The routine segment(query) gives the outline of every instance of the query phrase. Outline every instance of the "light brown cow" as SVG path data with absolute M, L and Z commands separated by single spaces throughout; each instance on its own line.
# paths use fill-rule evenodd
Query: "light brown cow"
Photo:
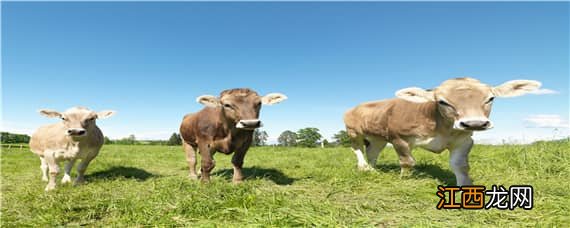
M 388 142 L 393 145 L 399 157 L 402 175 L 406 173 L 416 164 L 411 152 L 414 146 L 418 146 L 436 153 L 440 153 L 446 149 L 450 150 L 450 165 L 455 175 L 458 185 L 470 185 L 468 155 L 473 144 L 472 135 L 473 131 L 479 131 L 488 129 L 492 127 L 492 122 L 488 119 L 494 97 L 510 97 L 522 95 L 539 88 L 541 83 L 537 81 L 525 80 L 518 80 L 510 81 L 496 87 L 489 86 L 471 78 L 458 78 L 445 81 L 438 87 L 432 90 L 425 90 L 417 87 L 405 88 L 395 93 L 398 98 L 386 100 L 363 103 L 347 111 L 343 118 L 349 135 L 352 141 L 352 148 L 357 157 L 359 170 L 371 170 L 375 164 L 379 154 Z M 363 153 L 366 144 L 366 160 Z
M 262 126 L 261 122 L 258 118 L 262 103 L 268 105 L 275 104 L 287 99 L 284 94 L 272 93 L 262 97 L 258 95 L 255 91 L 248 89 L 232 89 L 223 91 L 218 98 L 210 95 L 205 95 L 197 97 L 197 102 L 208 106 L 198 112 L 193 114 L 189 114 L 184 117 L 180 127 L 180 132 L 190 171 L 189 177 L 192 179 L 197 179 L 196 168 L 196 151 L 198 150 L 201 156 L 201 180 L 205 182 L 209 181 L 211 170 L 215 167 L 215 162 L 213 156 L 215 152 L 220 152 L 226 154 L 235 153 L 232 158 L 232 162 L 234 170 L 233 183 L 240 183 L 243 179 L 242 169 L 244 157 L 251 143 L 253 131 L 257 128 Z
M 62 179 L 62 184 L 71 182 L 71 178 L 70 174 L 74 164 L 77 159 L 82 159 L 77 168 L 78 174 L 75 184 L 79 184 L 84 182 L 84 174 L 88 165 L 98 154 L 103 142 L 103 135 L 100 129 L 96 125 L 96 119 L 103 119 L 114 115 L 115 111 L 110 111 L 94 112 L 86 108 L 80 107 L 75 107 L 69 109 L 62 113 L 51 110 L 40 110 L 40 114 L 52 118 L 60 118 L 62 121 L 40 127 L 32 136 L 29 143 L 31 151 L 39 156 L 41 161 L 42 181 L 49 181 L 45 189 L 47 191 L 56 188 L 56 181 L 55 179 L 59 172 L 59 162 L 64 160 L 68 161 L 65 167 L 65 173 Z M 50 175 L 48 180 L 48 170 Z

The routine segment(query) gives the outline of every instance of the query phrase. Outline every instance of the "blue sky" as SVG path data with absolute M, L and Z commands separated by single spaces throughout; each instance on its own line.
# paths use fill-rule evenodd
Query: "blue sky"
M 144 139 L 164 139 L 177 130 L 183 114 L 200 110 L 201 105 L 194 101 L 197 96 L 207 94 L 217 95 L 221 90 L 239 87 L 250 87 L 262 94 L 281 91 L 290 99 L 278 105 L 263 107 L 261 117 L 272 142 L 283 130 L 296 130 L 303 127 L 318 127 L 327 138 L 343 128 L 342 116 L 345 110 L 362 102 L 393 97 L 398 89 L 413 86 L 430 88 L 451 77 L 471 76 L 493 85 L 514 79 L 534 79 L 542 82 L 547 94 L 496 100 L 491 118 L 495 123 L 495 129 L 475 135 L 479 142 L 506 140 L 517 141 L 568 135 L 569 97 L 569 2 L 547 3 L 456 3 L 452 2 L 424 3 L 411 2 L 341 3 L 222 3 L 177 2 L 165 3 L 118 2 L 80 3 L 10 3 L 2 2 L 2 112 L 3 130 L 30 133 L 40 125 L 57 121 L 41 117 L 36 110 L 43 108 L 62 110 L 79 104 L 95 110 L 112 109 L 119 111 L 116 116 L 97 123 L 110 138 L 118 138 L 133 134 Z

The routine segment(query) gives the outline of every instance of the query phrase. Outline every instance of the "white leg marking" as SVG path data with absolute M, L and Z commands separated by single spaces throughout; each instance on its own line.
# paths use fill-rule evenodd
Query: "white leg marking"
M 456 176 L 457 184 L 458 186 L 471 185 L 472 183 L 470 178 L 468 174 L 469 170 L 468 156 L 473 144 L 473 140 L 469 137 L 462 142 L 458 143 L 456 147 L 451 150 L 450 157 L 450 165 L 453 171 Z
M 63 176 L 61 183 L 63 184 L 72 182 L 71 181 L 71 171 L 74 165 L 75 161 L 75 159 L 72 159 L 67 162 L 64 169 L 64 178 Z
M 365 159 L 363 152 L 359 149 L 353 149 L 353 151 L 355 154 L 357 158 L 357 165 L 360 170 L 373 170 L 368 164 L 366 160 Z
M 40 166 L 42 173 L 42 181 L 43 181 L 47 182 L 48 180 L 48 165 L 45 159 L 46 158 L 40 157 L 41 164 Z
M 54 158 L 55 152 L 51 151 L 49 151 L 44 158 L 49 167 L 49 178 L 48 183 L 45 189 L 45 191 L 49 191 L 55 189 L 56 185 L 56 176 L 58 175 L 59 171 L 59 166 L 57 160 Z

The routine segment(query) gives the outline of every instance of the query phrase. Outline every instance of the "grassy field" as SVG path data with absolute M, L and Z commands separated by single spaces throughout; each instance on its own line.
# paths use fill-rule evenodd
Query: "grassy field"
M 376 172 L 360 172 L 355 169 L 355 157 L 349 148 L 330 148 L 320 149 L 260 147 L 250 149 L 245 160 L 246 181 L 240 185 L 232 185 L 230 156 L 216 154 L 217 166 L 211 183 L 203 184 L 187 179 L 187 167 L 181 147 L 151 146 L 128 146 L 106 145 L 87 171 L 87 184 L 76 187 L 60 184 L 54 192 L 44 193 L 45 183 L 40 180 L 39 159 L 29 151 L 17 149 L 3 149 L 1 154 L 2 198 L 1 219 L 3 227 L 19 226 L 76 225 L 100 226 L 104 225 L 125 226 L 146 225 L 241 226 L 245 225 L 256 226 L 444 226 L 567 226 L 570 222 L 570 144 L 566 142 L 552 142 L 523 146 L 476 146 L 470 156 L 473 183 L 488 186 L 495 184 L 511 185 L 528 183 L 534 187 L 534 209 L 530 210 L 437 210 L 436 205 L 439 200 L 435 194 L 437 185 L 455 183 L 455 178 L 448 165 L 448 151 L 440 155 L 417 149 L 414 154 L 418 163 L 411 177 L 400 178 L 398 162 L 395 152 L 389 147 L 381 153 Z

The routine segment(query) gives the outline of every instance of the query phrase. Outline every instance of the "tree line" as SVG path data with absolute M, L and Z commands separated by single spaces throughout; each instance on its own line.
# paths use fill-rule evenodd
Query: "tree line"
M 17 134 L 6 132 L 1 132 L 0 135 L 0 140 L 2 144 L 6 144 L 23 143 L 29 143 L 30 137 L 30 136 L 23 134 Z
M 179 134 L 175 133 L 173 133 L 168 140 L 138 140 L 134 134 L 132 134 L 127 137 L 113 140 L 105 136 L 104 139 L 104 143 L 107 144 L 128 145 L 178 145 L 182 145 L 182 140 Z
M 350 146 L 350 140 L 346 131 L 342 130 L 333 136 L 333 141 L 330 142 L 322 137 L 318 128 L 310 127 L 300 129 L 295 132 L 290 130 L 286 130 L 280 134 L 277 140 L 279 146 L 292 147 L 318 147 L 322 145 L 327 147 L 338 146 Z M 131 145 L 182 145 L 182 140 L 179 133 L 173 133 L 168 140 L 140 140 L 133 134 L 121 139 L 111 139 L 105 136 L 104 141 L 105 144 Z M 1 132 L 1 141 L 3 144 L 14 143 L 29 143 L 30 136 L 23 134 L 16 134 L 5 132 Z M 253 134 L 252 146 L 264 146 L 268 145 L 268 133 L 262 130 L 256 129 Z
M 333 136 L 333 141 L 329 142 L 328 140 L 324 139 L 320 133 L 318 128 L 310 127 L 300 129 L 295 132 L 288 130 L 285 131 L 280 134 L 277 140 L 279 146 L 292 147 L 315 147 L 322 146 L 326 147 L 343 146 L 350 146 L 351 144 L 350 139 L 346 131 L 342 130 Z
M 318 128 L 310 127 L 300 129 L 295 132 L 288 130 L 285 131 L 280 134 L 277 140 L 278 146 L 291 147 L 318 147 L 323 146 L 327 147 L 342 146 L 347 147 L 351 145 L 350 139 L 346 131 L 342 130 L 333 136 L 333 141 L 330 142 L 322 137 Z M 137 140 L 134 134 L 122 139 L 114 140 L 105 137 L 105 143 L 108 144 L 133 145 L 182 145 L 182 140 L 179 133 L 173 133 L 168 140 Z M 253 133 L 252 146 L 268 146 L 268 136 L 267 132 L 259 129 L 256 129 Z

